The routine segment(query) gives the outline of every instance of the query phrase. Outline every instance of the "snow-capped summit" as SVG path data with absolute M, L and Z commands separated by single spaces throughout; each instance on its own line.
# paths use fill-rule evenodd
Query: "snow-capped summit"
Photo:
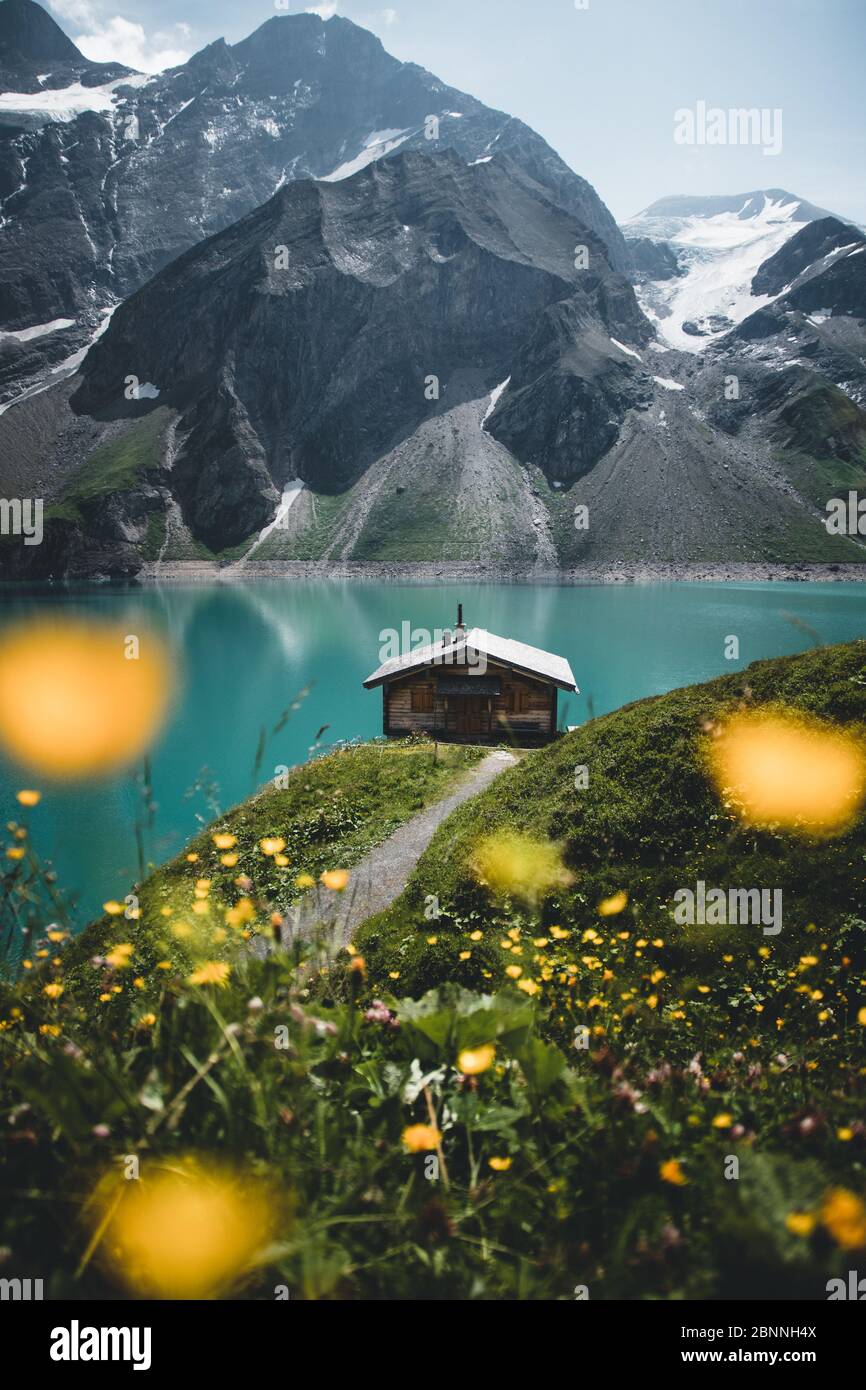
M 665 341 L 678 349 L 697 352 L 770 301 L 773 295 L 756 293 L 751 281 L 758 269 L 807 223 L 833 215 L 783 189 L 769 189 L 728 196 L 694 197 L 679 195 L 660 199 L 622 226 L 627 239 L 664 245 L 676 257 L 678 274 L 653 278 L 645 276 L 638 292 L 641 305 Z

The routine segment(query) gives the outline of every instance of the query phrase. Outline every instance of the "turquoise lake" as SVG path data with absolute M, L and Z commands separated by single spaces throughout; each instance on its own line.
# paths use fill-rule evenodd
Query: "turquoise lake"
M 364 690 L 360 682 L 379 665 L 380 633 L 405 623 L 432 631 L 453 624 L 459 599 L 467 622 L 568 657 L 581 690 L 580 696 L 560 695 L 560 718 L 572 725 L 636 699 L 742 668 L 758 658 L 794 653 L 813 645 L 866 636 L 866 587 L 855 584 L 776 583 L 561 587 L 544 585 L 436 584 L 274 580 L 237 584 L 196 584 L 127 589 L 101 586 L 66 594 L 5 592 L 0 599 L 0 624 L 57 610 L 116 620 L 129 632 L 160 631 L 174 652 L 180 677 L 174 708 L 151 754 L 155 823 L 147 842 L 148 856 L 159 862 L 171 857 L 212 816 L 214 800 L 223 811 L 250 794 L 260 729 L 270 729 L 301 690 L 312 687 L 281 732 L 268 742 L 257 781 L 266 782 L 279 764 L 293 765 L 307 759 L 320 726 L 328 725 L 320 743 L 375 737 L 381 732 L 381 692 Z M 79 897 L 78 920 L 85 921 L 107 897 L 122 897 L 137 876 L 135 824 L 143 802 L 132 771 L 108 781 L 58 789 L 42 783 L 43 801 L 30 815 L 34 842 L 42 857 L 52 859 L 62 885 Z M 18 814 L 14 791 L 34 778 L 0 761 L 0 810 L 4 822 Z M 725 638 L 739 638 L 740 660 L 725 660 Z

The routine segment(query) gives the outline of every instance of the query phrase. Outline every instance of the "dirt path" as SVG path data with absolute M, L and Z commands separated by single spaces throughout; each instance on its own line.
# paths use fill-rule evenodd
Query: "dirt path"
M 310 935 L 317 923 L 334 922 L 337 942 L 345 945 L 360 924 L 389 905 L 404 889 L 412 872 L 438 827 L 457 806 L 484 790 L 496 777 L 518 760 L 507 750 L 498 749 L 491 752 L 465 776 L 450 794 L 426 808 L 401 826 L 384 842 L 372 850 L 352 868 L 349 886 L 340 896 L 319 886 L 305 895 L 290 914 L 291 929 L 303 936 Z

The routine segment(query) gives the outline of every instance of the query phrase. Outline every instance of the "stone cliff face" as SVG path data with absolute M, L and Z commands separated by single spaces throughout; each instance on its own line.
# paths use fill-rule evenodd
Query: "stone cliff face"
M 459 405 L 461 376 L 479 372 L 490 388 L 513 376 L 486 428 L 520 458 L 526 449 L 550 476 L 568 477 L 592 464 L 616 437 L 618 420 L 640 394 L 628 361 L 611 346 L 610 333 L 639 344 L 651 335 L 628 282 L 608 265 L 605 247 L 508 158 L 467 166 L 454 151 L 435 156 L 410 151 L 369 166 L 342 183 L 290 183 L 249 217 L 180 258 L 122 305 L 82 368 L 83 381 L 71 404 L 80 413 L 115 416 L 148 408 L 124 399 L 129 375 L 158 388 L 159 402 L 180 412 L 172 485 L 190 531 L 214 551 L 235 545 L 271 520 L 284 483 L 295 478 L 324 493 L 344 492 L 378 458 L 407 438 L 442 404 Z M 590 267 L 575 268 L 576 244 L 591 244 Z M 533 423 L 521 433 L 511 419 L 528 415 Z

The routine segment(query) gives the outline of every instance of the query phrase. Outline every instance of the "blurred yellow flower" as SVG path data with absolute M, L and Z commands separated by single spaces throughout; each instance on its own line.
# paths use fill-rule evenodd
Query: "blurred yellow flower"
M 560 846 L 516 831 L 501 831 L 481 839 L 476 848 L 473 865 L 476 877 L 496 894 L 517 897 L 531 904 L 558 888 L 565 887 L 573 881 L 573 876 L 563 864 Z
M 432 1125 L 419 1123 L 405 1128 L 402 1135 L 402 1142 L 409 1152 L 421 1152 L 435 1149 L 441 1141 L 442 1135 L 438 1128 Z
M 246 1175 L 233 1173 L 208 1160 L 180 1159 L 154 1176 L 147 1174 L 138 1182 L 122 1182 L 122 1195 L 104 1234 L 102 1248 L 116 1276 L 139 1297 L 162 1299 L 210 1299 L 227 1292 L 252 1267 L 272 1236 L 274 1225 L 271 1202 L 263 1191 L 254 1189 Z
M 336 869 L 334 870 L 326 870 L 320 876 L 321 883 L 327 888 L 333 891 L 342 892 L 348 884 L 350 875 L 348 871 L 344 869 Z
M 733 1119 L 731 1115 L 727 1113 L 720 1113 L 713 1118 L 712 1122 L 712 1126 L 716 1128 L 723 1129 L 730 1128 L 733 1123 Z
M 506 1156 L 498 1157 L 494 1156 L 488 1160 L 490 1168 L 498 1172 L 506 1172 L 512 1165 L 512 1158 Z
M 525 978 L 518 981 L 517 987 L 528 995 L 533 996 L 538 992 L 540 987 L 537 982 L 529 978 Z
M 170 662 L 162 642 L 152 634 L 136 634 L 136 658 L 131 660 L 127 629 L 75 619 L 48 618 L 9 628 L 0 639 L 0 741 L 13 759 L 53 779 L 66 780 L 106 774 L 134 761 L 154 739 L 167 711 L 172 684 Z
M 308 873 L 302 873 L 297 875 L 294 881 L 296 887 L 302 890 L 307 890 L 315 886 L 315 879 Z
M 866 1206 L 855 1194 L 845 1188 L 834 1188 L 827 1194 L 821 1208 L 821 1221 L 825 1228 L 840 1247 L 844 1249 L 859 1249 L 866 1246 Z
M 17 799 L 20 804 L 26 807 L 33 807 L 37 805 L 41 799 L 41 791 L 24 789 L 17 792 Z
M 228 850 L 233 848 L 237 843 L 236 835 L 226 832 L 212 834 L 212 840 L 216 848 L 222 850 Z
M 189 977 L 188 982 L 193 985 L 198 986 L 214 985 L 219 988 L 223 988 L 227 986 L 231 970 L 230 965 L 225 962 L 217 961 L 209 961 L 198 967 Z
M 120 969 L 129 967 L 134 948 L 132 943 L 122 943 L 115 946 L 111 951 L 106 954 L 106 960 L 109 965 L 116 969 Z
M 673 1185 L 683 1186 L 687 1184 L 688 1180 L 683 1172 L 679 1160 L 675 1159 L 669 1159 L 661 1164 L 659 1170 L 660 1177 L 665 1181 Z
M 267 856 L 272 856 L 281 852 L 285 847 L 285 840 L 280 837 L 265 837 L 259 842 L 259 846 L 263 854 Z
M 628 894 L 622 890 L 610 897 L 602 900 L 598 905 L 597 911 L 600 916 L 607 916 L 616 915 L 622 912 L 626 906 L 628 901 Z
M 124 904 L 115 900 L 109 900 L 102 905 L 105 912 L 109 915 L 121 915 L 124 911 Z
M 710 769 L 722 798 L 732 802 L 744 821 L 757 826 L 774 824 L 815 837 L 827 837 L 844 831 L 855 821 L 866 795 L 866 749 L 853 735 L 813 716 L 789 710 L 769 709 L 744 712 L 732 716 L 707 746 Z
M 488 1043 L 473 1049 L 465 1049 L 458 1054 L 457 1063 L 459 1071 L 466 1075 L 476 1075 L 488 1070 L 495 1060 L 496 1050 L 493 1044 Z
M 48 983 L 43 988 L 43 992 L 48 998 L 57 999 L 64 993 L 64 986 L 59 983 Z
M 806 1212 L 791 1212 L 786 1216 L 785 1224 L 788 1231 L 795 1236 L 806 1238 L 811 1234 L 816 1224 L 816 1219 L 813 1214 Z

